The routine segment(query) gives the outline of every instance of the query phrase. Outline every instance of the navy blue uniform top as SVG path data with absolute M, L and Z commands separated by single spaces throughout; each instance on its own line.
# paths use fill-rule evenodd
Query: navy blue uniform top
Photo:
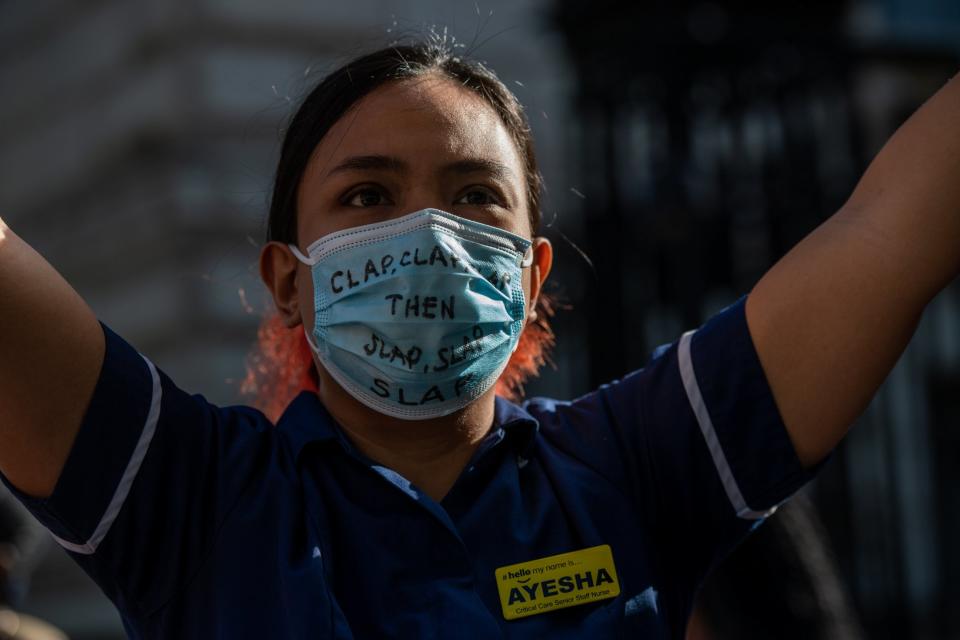
M 571 402 L 535 398 L 519 406 L 497 398 L 495 424 L 448 494 L 438 503 L 394 471 L 374 463 L 353 447 L 313 393 L 300 393 L 275 426 L 258 411 L 244 407 L 220 408 L 184 392 L 108 328 L 105 360 L 90 407 L 51 498 L 18 496 L 117 605 L 129 635 L 135 638 L 552 638 L 682 638 L 695 589 L 712 564 L 807 480 L 786 433 L 748 333 L 742 299 L 656 355 L 646 368 Z M 504 619 L 493 571 L 499 567 L 603 544 L 610 545 L 622 592 L 617 597 L 513 620 Z

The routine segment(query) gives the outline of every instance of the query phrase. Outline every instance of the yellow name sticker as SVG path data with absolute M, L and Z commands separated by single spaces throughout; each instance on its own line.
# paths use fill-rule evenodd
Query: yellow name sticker
M 504 618 L 510 620 L 525 617 L 615 597 L 621 592 L 610 545 L 602 545 L 497 568 L 495 572 Z

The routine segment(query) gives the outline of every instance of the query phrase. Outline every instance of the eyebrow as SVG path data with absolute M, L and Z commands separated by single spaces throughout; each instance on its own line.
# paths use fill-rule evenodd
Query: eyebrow
M 328 177 L 338 173 L 353 171 L 367 171 L 371 170 L 382 171 L 386 171 L 396 173 L 404 173 L 408 172 L 408 168 L 407 164 L 397 158 L 380 155 L 363 155 L 361 156 L 352 156 L 347 158 L 331 169 L 327 173 Z
M 379 155 L 363 155 L 348 157 L 327 172 L 328 177 L 338 173 L 353 171 L 384 171 L 401 174 L 409 173 L 409 165 L 401 159 L 389 156 Z M 470 158 L 453 162 L 442 167 L 441 172 L 462 175 L 480 173 L 486 174 L 498 179 L 507 180 L 513 177 L 513 172 L 506 164 L 493 160 L 481 158 Z

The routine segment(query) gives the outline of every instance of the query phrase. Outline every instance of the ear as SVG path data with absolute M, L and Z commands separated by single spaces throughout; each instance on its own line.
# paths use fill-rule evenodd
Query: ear
M 546 237 L 538 236 L 533 239 L 533 263 L 531 267 L 531 293 L 529 306 L 528 321 L 537 321 L 537 302 L 543 286 L 552 268 L 553 254 L 551 243 Z
M 271 293 L 278 312 L 285 326 L 289 328 L 295 327 L 302 323 L 302 319 L 299 309 L 298 286 L 298 274 L 300 263 L 285 244 L 275 241 L 270 241 L 261 250 L 259 265 L 261 278 Z

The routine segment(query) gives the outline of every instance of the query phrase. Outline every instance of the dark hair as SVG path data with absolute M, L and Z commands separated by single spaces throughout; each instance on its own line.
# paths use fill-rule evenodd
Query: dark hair
M 479 95 L 496 110 L 512 138 L 524 164 L 527 187 L 527 201 L 532 231 L 536 232 L 539 226 L 542 179 L 537 167 L 531 131 L 522 107 L 511 91 L 483 64 L 456 55 L 447 44 L 419 42 L 385 48 L 357 58 L 328 75 L 305 98 L 287 128 L 275 177 L 268 222 L 267 241 L 297 242 L 296 209 L 297 193 L 304 170 L 315 148 L 333 125 L 358 101 L 377 88 L 390 82 L 415 78 L 431 72 L 442 73 Z
M 268 222 L 267 241 L 297 242 L 296 208 L 297 194 L 303 173 L 314 150 L 329 130 L 355 103 L 375 89 L 389 82 L 415 78 L 433 72 L 444 74 L 480 96 L 497 111 L 512 138 L 524 164 L 531 229 L 536 232 L 539 226 L 542 179 L 537 168 L 531 132 L 520 102 L 493 73 L 482 64 L 459 57 L 444 43 L 427 42 L 387 48 L 356 59 L 330 74 L 309 93 L 292 119 L 286 132 L 276 173 Z M 247 375 L 241 387 L 243 392 L 254 396 L 254 403 L 274 420 L 300 390 L 317 389 L 318 381 L 309 346 L 301 327 L 287 328 L 275 311 L 267 312 L 261 324 L 257 344 L 247 363 Z M 556 341 L 548 321 L 557 303 L 548 293 L 541 293 L 537 301 L 537 319 L 527 324 L 505 370 L 497 382 L 497 393 L 515 401 L 522 399 L 524 382 L 537 375 L 542 366 L 549 362 L 549 352 Z

